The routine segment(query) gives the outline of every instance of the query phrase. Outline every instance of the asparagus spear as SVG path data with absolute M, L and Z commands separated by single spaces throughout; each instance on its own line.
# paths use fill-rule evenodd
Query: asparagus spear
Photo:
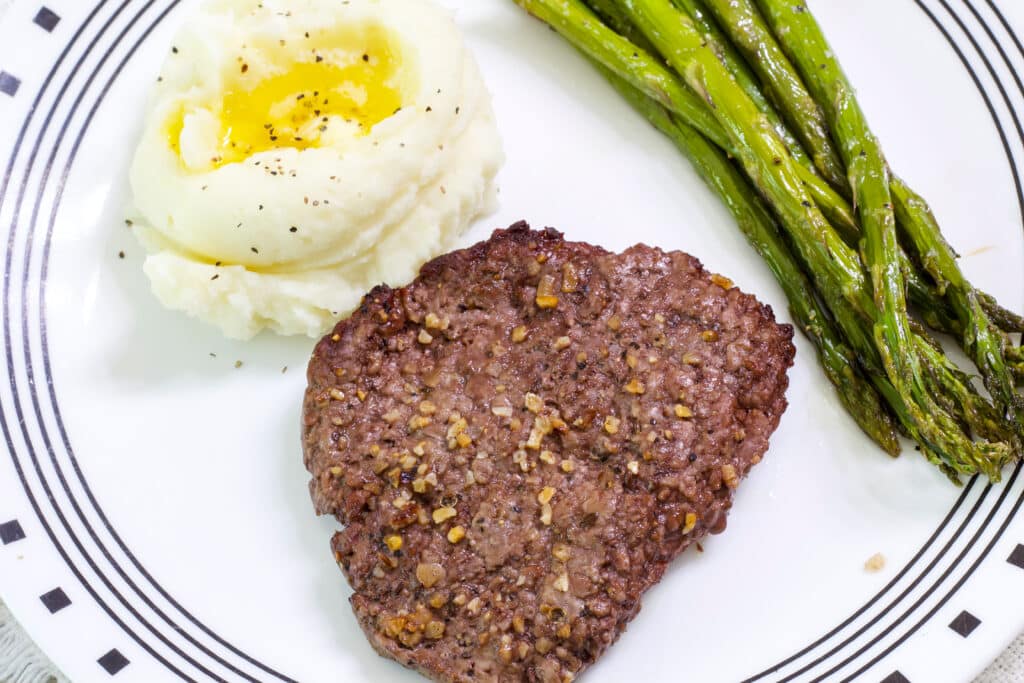
M 734 153 L 733 145 L 724 131 L 697 95 L 650 53 L 609 28 L 580 0 L 565 0 L 559 3 L 548 0 L 515 0 L 521 7 L 549 25 L 586 55 L 603 65 L 667 108 L 731 155 Z M 828 218 L 847 231 L 856 225 L 852 212 L 846 203 L 824 180 L 808 167 L 799 165 L 797 169 L 801 181 Z M 592 3 L 595 7 L 614 7 L 606 1 L 600 4 Z
M 610 29 L 589 9 L 579 0 L 565 0 L 561 2 L 550 0 L 515 0 L 521 7 L 550 26 L 585 54 L 602 64 L 653 99 L 672 110 L 718 145 L 727 149 L 732 145 L 724 131 L 697 96 L 653 56 Z
M 702 176 L 723 199 L 754 246 L 764 257 L 786 293 L 795 319 L 815 345 L 827 375 L 836 387 L 844 405 L 862 428 L 887 452 L 894 455 L 899 452 L 895 423 L 878 394 L 859 374 L 855 353 L 844 343 L 838 331 L 818 302 L 812 287 L 779 235 L 770 214 L 729 161 L 696 130 L 685 122 L 675 119 L 654 100 L 599 62 L 598 67 L 619 91 L 658 128 L 672 139 L 695 165 Z M 656 50 L 636 28 L 618 5 L 611 0 L 587 0 L 588 6 L 599 15 L 617 32 L 648 53 L 656 55 Z M 871 381 L 881 385 L 880 391 L 888 395 L 888 401 L 901 407 L 902 403 L 884 377 L 877 373 Z M 845 220 L 856 231 L 856 227 L 851 217 Z M 836 204 L 841 206 L 846 202 L 838 197 Z M 845 313 L 854 319 L 851 309 Z
M 737 52 L 698 0 L 673 0 L 674 4 L 687 14 L 742 89 L 753 101 L 782 139 L 791 156 L 800 164 L 796 170 L 815 202 L 829 221 L 842 233 L 848 234 L 859 230 L 853 210 L 843 196 L 833 188 L 839 188 L 844 193 L 848 192 L 841 168 L 824 169 L 819 165 L 817 155 L 812 161 L 802 145 L 765 96 L 746 62 Z M 597 0 L 603 5 L 614 4 L 614 0 Z M 838 158 L 833 150 L 832 155 L 838 168 Z M 814 173 L 816 167 L 822 176 Z M 634 29 L 629 35 L 637 34 Z M 815 147 L 809 146 L 813 153 Z M 644 38 L 645 44 L 651 44 Z
M 848 191 L 847 181 L 842 163 L 831 139 L 824 113 L 808 92 L 795 69 L 783 53 L 758 11 L 749 0 L 704 0 L 704 4 L 714 15 L 721 26 L 758 76 L 764 89 L 779 107 L 785 120 L 809 152 L 818 171 L 833 186 Z
M 820 362 L 844 406 L 865 433 L 891 455 L 896 456 L 900 451 L 896 425 L 874 387 L 859 371 L 855 354 L 846 344 L 828 315 L 821 307 L 810 283 L 781 237 L 770 213 L 743 177 L 718 148 L 691 127 L 673 119 L 668 111 L 601 66 L 603 73 L 617 90 L 658 129 L 674 142 L 695 167 L 708 186 L 721 197 L 750 243 L 764 259 L 786 295 L 793 318 L 816 348 Z
M 813 15 L 801 5 L 794 6 L 790 0 L 758 0 L 776 36 L 822 106 L 840 145 L 860 212 L 864 234 L 863 255 L 872 272 L 876 302 L 888 315 L 883 343 L 893 350 L 910 335 L 906 320 L 906 304 L 899 269 L 899 248 L 895 218 L 898 211 L 901 226 L 926 271 L 933 277 L 940 293 L 946 293 L 964 331 L 962 344 L 979 368 L 990 393 L 1018 434 L 1024 435 L 1024 399 L 1016 391 L 1015 382 L 1003 356 L 1001 335 L 978 301 L 977 294 L 960 272 L 956 259 L 924 200 L 891 173 L 851 88 Z M 893 370 L 916 382 L 921 370 L 911 357 L 893 356 Z
M 863 277 L 857 256 L 838 236 L 812 201 L 795 169 L 797 165 L 786 153 L 785 146 L 752 100 L 740 89 L 727 69 L 720 61 L 689 20 L 672 6 L 668 0 L 624 0 L 622 4 L 635 24 L 654 43 L 670 64 L 705 101 L 732 141 L 735 156 L 770 203 L 784 224 L 800 231 L 794 238 L 805 262 L 820 273 L 826 296 L 846 296 L 863 315 L 873 310 L 873 304 L 861 286 Z
M 959 413 L 964 425 L 969 426 L 977 436 L 990 441 L 1004 443 L 1013 449 L 1019 449 L 1020 441 L 1017 435 L 995 407 L 975 390 L 970 378 L 943 353 L 940 346 L 928 344 L 928 349 L 921 348 L 921 354 L 926 372 L 926 384 L 936 398 L 942 400 L 950 413 Z M 992 461 L 989 465 L 995 469 L 994 475 L 998 478 L 998 463 Z M 981 471 L 988 474 L 989 470 L 982 467 Z
M 731 147 L 751 179 L 767 197 L 813 275 L 837 325 L 867 371 L 868 376 L 908 434 L 919 443 L 924 454 L 954 478 L 957 471 L 967 473 L 981 471 L 997 479 L 998 466 L 1010 451 L 1009 443 L 973 444 L 956 421 L 960 419 L 982 436 L 992 432 L 973 408 L 960 406 L 957 414 L 952 413 L 957 400 L 944 400 L 949 415 L 932 402 L 933 413 L 921 406 L 921 396 L 899 391 L 880 370 L 884 362 L 866 323 L 879 318 L 857 256 L 841 241 L 804 193 L 797 164 L 786 155 L 784 145 L 773 133 L 766 119 L 740 90 L 715 56 L 708 57 L 698 33 L 688 24 L 662 23 L 665 34 L 660 33 L 657 13 L 673 8 L 663 0 L 653 3 L 624 0 L 618 3 L 630 20 L 637 23 L 688 82 L 708 102 L 718 122 L 725 124 Z M 955 367 L 922 336 L 914 335 L 909 338 L 926 371 L 927 388 L 939 394 L 963 397 L 959 403 L 977 403 L 983 411 L 987 405 L 973 390 L 968 380 L 950 370 Z M 564 19 L 579 9 L 578 0 L 517 0 L 522 6 L 539 5 Z M 602 53 L 608 47 L 599 41 L 583 41 L 580 47 L 605 65 L 622 68 L 621 61 Z M 648 75 L 640 68 L 638 73 L 627 74 L 631 82 L 643 84 Z M 679 30 L 687 41 L 675 55 L 670 48 L 680 40 Z M 945 430 L 950 434 L 945 441 L 930 437 Z M 647 10 L 649 25 L 644 24 L 638 10 Z M 659 18 L 682 19 L 668 14 Z M 555 28 L 567 34 L 566 26 Z
M 807 90 L 800 76 L 784 53 L 758 10 L 750 0 L 703 0 L 704 4 L 716 17 L 759 76 L 764 87 L 781 106 L 788 120 L 814 155 L 816 166 L 832 185 L 847 187 L 847 182 L 842 173 L 840 162 L 831 141 L 824 113 Z M 859 225 L 846 219 L 852 214 L 847 205 L 836 197 L 822 199 L 816 196 L 816 202 L 836 229 L 852 244 L 859 238 Z M 982 307 L 1002 331 L 1015 332 L 1024 326 L 1024 319 L 998 306 L 993 298 L 978 292 Z M 698 0 L 677 0 L 677 4 L 685 4 L 693 15 L 700 11 L 692 9 Z M 909 189 L 896 178 L 894 182 L 909 193 Z M 927 206 L 915 195 L 915 201 L 919 200 L 927 213 Z M 940 286 L 938 295 L 944 295 L 944 286 Z M 897 219 L 901 205 L 897 200 Z
M 809 169 L 813 168 L 813 163 L 797 138 L 790 130 L 761 90 L 756 78 L 742 58 L 736 51 L 710 15 L 698 0 L 672 0 L 675 6 L 690 19 L 718 57 L 734 76 L 738 84 L 767 118 L 771 125 L 782 139 L 793 158 Z
M 764 87 L 781 106 L 789 122 L 801 137 L 804 145 L 813 152 L 816 167 L 831 184 L 848 191 L 847 179 L 843 176 L 842 166 L 831 140 L 823 112 L 807 90 L 800 76 L 780 47 L 758 10 L 750 0 L 703 0 L 703 4 L 713 13 L 759 76 Z M 852 210 L 839 194 L 812 182 L 808 187 L 825 216 L 851 245 L 858 239 L 860 230 Z M 1002 331 L 1024 333 L 1024 318 L 999 306 L 991 296 L 978 292 L 982 307 Z M 727 48 L 720 56 L 738 81 L 760 106 L 764 99 L 753 85 L 747 67 Z M 684 8 L 701 30 L 709 34 L 721 43 L 728 45 L 699 4 L 701 0 L 674 0 L 676 5 Z M 597 0 L 605 5 L 614 5 L 613 0 Z M 637 32 L 633 31 L 628 37 L 634 38 Z M 945 292 L 940 286 L 939 296 Z
M 1024 317 L 1021 316 L 999 305 L 995 298 L 988 294 L 979 291 L 978 295 L 982 306 L 992 320 L 1003 331 L 1009 333 L 1024 333 Z
M 880 396 L 859 372 L 856 357 L 819 303 L 812 286 L 781 237 L 770 213 L 746 181 L 720 150 L 690 125 L 673 118 L 671 113 L 603 65 L 597 64 L 598 68 L 615 89 L 682 151 L 711 189 L 720 196 L 753 246 L 765 260 L 787 297 L 793 318 L 815 346 L 826 375 L 836 388 L 841 401 L 863 431 L 891 455 L 899 455 L 900 449 L 896 426 Z M 613 0 L 587 0 L 587 4 L 615 31 L 649 53 L 656 54 L 656 50 L 636 28 Z M 838 206 L 846 202 L 837 198 Z
M 904 270 L 907 286 L 908 298 L 930 328 L 953 336 L 962 341 L 964 333 L 963 324 L 950 304 L 918 270 L 916 265 L 910 262 L 909 256 Z M 999 305 L 992 296 L 979 291 L 976 292 L 980 304 L 1001 333 L 999 336 L 1004 345 L 1004 356 L 1007 361 L 1016 360 L 1021 352 L 1018 348 L 1011 345 L 1007 335 L 1019 332 L 1019 316 Z
M 758 75 L 764 88 L 780 106 L 788 122 L 797 132 L 806 148 L 811 150 L 817 168 L 833 186 L 848 188 L 847 181 L 843 175 L 842 166 L 831 140 L 827 122 L 821 109 L 807 90 L 800 76 L 780 47 L 760 13 L 751 0 L 703 0 L 703 4 L 709 9 Z M 859 230 L 850 208 L 839 195 L 824 197 L 816 194 L 815 200 L 831 223 L 851 245 L 859 237 Z M 999 329 L 1008 332 L 1024 331 L 1024 319 L 999 306 L 991 296 L 976 292 L 982 307 Z M 902 223 L 906 213 L 901 217 L 900 189 L 908 198 L 907 203 L 918 203 L 929 217 L 931 213 L 922 199 L 914 194 L 897 178 L 894 182 L 898 222 Z M 676 0 L 676 5 L 685 5 L 692 16 L 699 16 L 698 0 Z M 733 71 L 738 81 L 742 81 L 745 71 L 741 68 Z M 940 286 L 937 294 L 942 297 L 945 288 Z M 736 61 L 727 59 L 725 63 L 731 66 Z M 819 188 L 811 187 L 812 192 Z
M 644 74 L 650 65 L 645 58 L 639 63 L 632 65 L 628 82 L 648 84 L 640 90 L 662 103 L 689 124 L 732 155 L 732 147 L 720 126 L 709 116 L 702 116 L 698 121 L 687 117 L 692 110 L 693 98 L 676 76 L 657 64 L 655 76 Z M 553 12 L 560 12 L 562 19 L 555 27 L 586 54 L 599 63 L 621 64 L 621 46 L 609 39 L 607 31 L 594 27 L 582 32 L 572 18 L 579 10 L 570 3 L 562 7 L 545 7 L 544 3 L 521 2 L 525 7 L 547 21 Z M 823 180 L 802 164 L 796 170 L 805 186 L 824 215 L 848 244 L 855 245 L 860 238 L 860 229 L 850 205 Z M 586 4 L 615 32 L 639 49 L 641 55 L 657 56 L 657 51 L 635 27 L 615 0 L 586 0 Z M 907 275 L 914 303 L 921 308 L 926 320 L 932 328 L 947 332 L 949 327 L 936 327 L 938 320 L 930 311 L 942 309 L 946 304 L 940 301 L 928 301 L 927 296 L 934 296 L 915 271 L 908 270 Z M 1000 307 L 991 296 L 980 294 L 983 305 L 1002 330 L 1009 332 L 1024 332 L 1024 319 Z M 703 17 L 693 0 L 678 0 L 677 4 L 689 5 L 691 11 Z M 659 97 L 657 83 L 672 82 L 676 85 L 660 88 L 666 95 Z M 733 75 L 742 80 L 742 70 Z
M 876 326 L 876 347 L 895 391 L 903 397 L 912 428 L 925 446 L 950 467 L 962 472 L 983 471 L 991 477 L 998 477 L 998 467 L 1008 457 L 1009 447 L 1002 443 L 974 443 L 953 417 L 933 400 L 925 385 L 920 366 L 918 338 L 912 336 L 904 307 L 880 311 L 870 294 L 857 256 L 836 234 L 800 186 L 793 168 L 796 164 L 785 156 L 782 142 L 764 123 L 764 118 L 703 41 L 693 25 L 666 0 L 623 0 L 622 5 L 632 20 L 691 87 L 702 95 L 739 150 L 737 158 L 770 202 L 808 267 L 814 272 L 818 288 L 849 338 L 851 323 L 839 315 L 842 298 Z M 879 287 L 879 302 L 898 305 L 903 292 L 900 286 Z M 891 255 L 897 282 L 901 282 L 893 225 Z M 887 257 L 884 249 L 870 256 Z M 885 267 L 884 260 L 874 265 Z
M 631 22 L 628 16 L 614 0 L 584 0 L 585 4 L 611 29 L 650 54 L 657 55 L 657 50 L 647 39 Z M 601 72 L 617 90 L 621 94 L 628 99 L 642 113 L 650 119 L 648 115 L 656 110 L 646 106 L 638 107 L 638 101 L 632 93 L 628 93 L 622 89 L 622 79 L 604 67 L 600 66 Z M 652 120 L 656 127 L 661 127 Z

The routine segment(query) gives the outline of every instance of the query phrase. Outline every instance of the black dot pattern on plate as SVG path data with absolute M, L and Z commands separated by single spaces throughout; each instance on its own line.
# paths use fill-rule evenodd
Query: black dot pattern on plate
M 101 667 L 110 675 L 115 675 L 127 666 L 130 662 L 126 657 L 115 648 L 105 654 L 97 660 Z
M 25 534 L 20 524 L 16 519 L 0 524 L 0 543 L 6 545 L 25 538 Z
M 1024 545 L 1018 544 L 1007 559 L 1007 562 L 1020 568 L 1024 569 Z
M 43 6 L 38 11 L 33 20 L 35 24 L 36 24 L 48 32 L 52 32 L 60 21 L 60 16 L 48 8 Z
M 63 590 L 58 587 L 40 596 L 41 601 L 51 614 L 55 613 L 71 605 L 71 601 Z
M 880 681 L 880 683 L 910 683 L 909 679 L 897 670 L 890 674 Z
M 15 95 L 19 88 L 21 81 L 11 74 L 5 71 L 0 71 L 0 93 L 2 93 L 12 97 Z
M 966 639 L 981 623 L 982 621 L 964 609 L 949 625 L 949 628 Z

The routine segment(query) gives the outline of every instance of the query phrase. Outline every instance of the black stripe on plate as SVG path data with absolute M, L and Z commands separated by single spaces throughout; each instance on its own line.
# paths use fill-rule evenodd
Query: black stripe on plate
M 1005 131 L 993 105 L 986 92 L 984 87 L 969 61 L 949 34 L 920 0 L 913 0 L 918 6 L 938 28 L 957 55 L 963 65 L 967 70 L 983 99 L 997 130 L 1012 173 L 1017 194 L 1018 203 L 1022 219 L 1022 226 L 1024 226 L 1024 194 L 1021 190 L 1021 182 L 1014 157 Z M 935 560 L 925 570 L 901 596 L 867 624 L 839 645 L 833 648 L 827 653 L 780 681 L 788 681 L 818 665 L 834 654 L 895 608 L 898 602 L 928 574 L 934 568 Z M 749 683 L 769 675 L 792 662 L 828 641 L 859 616 L 880 597 L 881 593 L 825 636 L 804 648 L 800 651 L 772 667 L 744 681 L 744 683 Z M 1010 110 L 1019 133 L 1020 125 L 1015 112 L 997 75 L 989 66 L 989 70 Z M 985 531 L 994 514 L 1002 504 L 1004 496 L 1010 485 L 1007 485 L 996 506 L 989 515 L 985 522 L 972 539 L 970 545 L 973 546 L 980 534 Z M 987 65 L 988 61 L 980 47 L 972 38 L 971 43 Z M 968 518 L 958 531 L 958 535 L 976 511 L 981 500 L 979 500 Z M 886 592 L 902 575 L 910 565 L 908 565 L 882 592 Z M 910 564 L 915 564 L 923 551 L 919 551 Z M 884 637 L 894 628 L 896 623 L 882 634 L 879 638 Z M 936 561 L 949 549 L 950 543 L 939 556 Z M 981 498 L 987 494 L 990 487 L 987 487 Z M 930 589 L 929 594 L 937 588 L 937 584 Z M 876 637 L 869 645 L 878 641 Z M 900 618 L 901 622 L 909 613 Z M 1015 38 L 1015 42 L 1021 47 L 1020 43 Z M 940 530 L 948 523 L 944 522 Z M 829 673 L 834 673 L 835 669 L 831 669 Z M 1024 46 L 1021 51 L 1024 56 Z M 946 1 L 940 0 L 944 5 Z M 931 539 L 926 546 L 931 544 Z
M 1022 492 L 994 536 L 977 559 L 972 564 L 964 575 L 959 578 L 947 594 L 933 607 L 907 632 L 844 681 L 851 681 L 892 652 L 928 622 L 959 590 L 986 558 L 1017 514 L 1024 500 L 1024 492 Z M 1004 489 L 1001 498 L 1006 496 L 1012 485 L 1012 480 Z M 1015 479 L 1021 470 L 1022 465 L 1018 464 L 1014 471 L 1013 479 Z
M 985 501 L 992 488 L 992 484 L 988 484 L 958 528 L 956 535 L 952 536 L 920 574 L 895 598 L 888 603 L 883 610 L 835 646 L 787 676 L 778 680 L 778 683 L 786 683 L 818 666 L 829 662 L 845 648 L 853 643 L 873 626 L 887 617 L 903 603 L 920 583 L 928 578 L 931 572 L 953 547 L 954 543 L 965 530 Z M 859 655 L 867 646 L 856 652 L 850 659 Z M 825 676 L 835 672 L 837 666 L 825 674 Z M 889 632 L 887 628 L 878 638 Z
M 939 536 L 947 527 L 956 513 L 961 507 L 978 481 L 978 477 L 972 477 L 945 517 L 939 524 L 928 539 L 906 565 L 878 592 L 870 600 L 833 629 L 817 640 L 772 667 L 744 680 L 740 683 L 750 683 L 771 675 L 801 657 L 831 640 L 890 592 L 933 545 Z M 964 521 L 957 529 L 948 543 L 957 540 L 968 522 L 972 517 L 977 506 L 977 502 Z M 916 586 L 932 567 L 933 561 L 923 572 L 914 579 L 911 587 Z
M 1020 141 L 1024 146 L 1024 129 L 1006 89 L 988 57 L 973 34 L 960 17 L 945 0 L 938 1 L 968 39 L 971 45 L 982 60 L 986 69 L 996 86 L 1012 120 Z M 1024 191 L 1006 133 L 1000 124 L 999 128 L 1004 148 L 1014 179 L 1019 204 L 1024 217 Z M 996 46 L 1005 61 L 1006 56 L 984 20 L 976 15 L 977 19 Z M 985 101 L 994 120 L 999 119 L 987 95 L 983 93 Z M 952 45 L 954 41 L 947 30 L 942 29 L 942 33 Z M 972 67 L 966 66 L 977 84 L 979 80 Z M 1008 63 L 1010 72 L 1014 73 L 1013 65 Z M 923 0 L 915 0 L 920 7 Z M 953 48 L 961 55 L 959 48 Z M 1017 78 L 1017 85 L 1022 84 Z M 926 10 L 930 17 L 934 16 Z M 979 85 L 979 92 L 983 90 Z
M 45 447 L 62 488 L 93 543 L 102 553 L 117 573 L 154 612 L 198 649 L 248 681 L 256 680 L 220 658 L 172 621 L 134 583 L 99 538 L 71 490 L 46 429 L 34 383 L 34 372 L 29 341 L 27 299 L 28 273 L 42 193 L 37 192 L 29 226 L 29 237 L 26 241 L 25 254 L 25 268 L 22 279 L 23 308 L 21 317 L 26 372 L 29 380 L 29 392 L 33 409 Z M 43 172 L 39 187 L 45 187 L 51 174 L 53 160 L 67 131 L 67 125 L 78 110 L 86 94 L 101 70 L 138 22 L 155 4 L 155 0 L 149 0 L 132 18 L 104 52 L 75 99 L 65 120 Z M 89 562 L 106 586 L 132 615 L 170 649 L 212 679 L 220 681 L 224 679 L 200 662 L 184 649 L 178 647 L 146 619 L 129 599 L 121 593 L 90 557 Z M 48 111 L 27 162 L 25 176 L 29 175 L 34 167 L 46 134 L 50 127 L 59 105 L 71 84 L 72 75 L 61 87 L 54 103 Z M 179 2 L 174 0 L 143 33 L 133 47 L 115 69 L 112 79 L 116 78 L 129 58 L 154 29 Z M 15 203 L 14 216 L 20 216 L 28 187 L 22 186 Z M 74 530 L 68 525 L 66 530 L 81 553 L 87 557 L 85 549 Z M 17 413 L 21 416 L 20 394 L 12 372 L 12 388 Z M 24 426 L 22 430 L 26 442 L 30 438 Z M 43 484 L 49 493 L 49 484 Z
M 156 660 L 182 679 L 189 681 L 193 680 L 156 651 L 126 624 L 99 595 L 72 559 L 54 532 L 30 486 L 15 446 L 11 430 L 5 412 L 0 408 L 0 429 L 3 433 L 8 452 L 30 504 L 58 553 L 79 582 L 114 622 Z M 0 186 L 0 210 L 5 200 L 13 177 L 13 170 L 20 151 L 27 140 L 27 131 L 44 95 L 54 80 L 57 71 L 66 60 L 72 49 L 109 0 L 99 0 L 61 52 L 45 79 L 32 104 L 19 132 Z M 9 320 L 9 282 L 6 276 L 4 282 L 4 330 L 8 372 L 13 386 L 14 378 Z M 63 527 L 69 529 L 67 521 L 49 489 L 31 443 L 26 443 L 36 473 Z M 89 54 L 99 39 L 131 0 L 125 0 L 115 11 L 86 49 L 85 55 Z M 11 248 L 5 251 L 5 272 L 9 276 L 13 256 Z M 88 564 L 98 573 L 95 562 L 79 547 Z M 17 224 L 11 223 L 9 244 L 13 244 Z M 82 65 L 83 56 L 73 67 L 72 77 Z M 20 422 L 23 418 L 19 404 L 15 401 L 15 408 Z M 23 437 L 25 425 L 21 423 Z
M 99 539 L 80 507 L 64 476 L 43 421 L 34 383 L 30 383 L 30 391 L 41 434 L 59 479 L 73 507 L 95 543 L 122 578 L 164 621 L 196 647 L 236 674 L 250 681 L 257 680 L 207 648 L 163 613 L 123 570 Z M 63 439 L 76 473 L 101 520 L 136 566 L 161 594 L 189 619 L 219 643 L 255 666 L 285 681 L 293 681 L 233 646 L 199 621 L 172 598 L 145 570 L 112 528 L 92 494 L 77 464 L 58 412 L 57 417 Z M 41 287 L 45 293 L 46 265 L 48 261 L 50 239 L 64 184 L 84 134 L 104 97 L 129 60 L 152 31 L 180 1 L 173 0 L 146 30 L 121 61 L 102 89 L 85 122 L 63 173 L 52 213 L 44 251 L 44 269 Z M 69 123 L 99 71 L 136 22 L 154 3 L 150 0 L 137 14 L 106 51 L 77 97 L 61 129 L 44 171 L 40 186 L 45 186 L 60 144 L 68 130 Z M 111 591 L 134 616 L 172 650 L 214 679 L 221 679 L 180 650 L 153 628 L 112 585 L 89 557 L 89 563 Z M 25 175 L 30 173 L 40 149 L 42 139 L 50 125 L 56 106 L 64 96 L 70 83 L 70 78 L 61 89 L 54 106 L 50 109 L 30 156 Z M 25 341 L 25 353 L 28 375 L 32 377 L 33 369 L 28 342 L 28 311 L 23 309 L 22 330 Z M 28 284 L 28 265 L 33 241 L 28 239 L 25 260 L 26 265 L 22 283 L 23 298 Z M 43 339 L 44 364 L 49 377 L 49 359 L 46 341 L 45 316 L 41 315 Z M 38 193 L 29 228 L 33 232 L 37 223 L 41 197 Z M 88 557 L 71 528 L 64 524 L 83 556 Z M 24 186 L 16 204 L 15 215 L 20 215 L 25 190 Z M 12 387 L 20 417 L 20 404 L 12 370 Z M 51 386 L 51 400 L 56 411 L 56 398 Z
M 1024 57 L 1024 46 L 1007 20 L 996 4 L 991 0 L 986 0 L 986 3 L 997 17 L 1000 23 L 1009 35 L 1012 41 L 1016 47 L 1018 52 Z

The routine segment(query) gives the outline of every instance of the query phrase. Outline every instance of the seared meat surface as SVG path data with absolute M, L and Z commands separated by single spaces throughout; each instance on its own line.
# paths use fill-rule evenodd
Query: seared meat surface
M 450 253 L 425 265 L 416 281 L 401 290 L 380 286 L 366 296 L 361 307 L 318 344 L 309 366 L 303 430 L 304 454 L 317 513 L 334 515 L 344 527 L 331 541 L 336 559 L 354 589 L 351 606 L 375 650 L 438 681 L 568 681 L 577 676 L 612 644 L 639 610 L 642 593 L 659 580 L 672 559 L 703 535 L 722 531 L 738 483 L 761 458 L 787 404 L 784 395 L 794 354 L 791 326 L 776 324 L 772 311 L 687 255 L 639 245 L 617 255 L 590 244 L 567 242 L 556 230 L 532 231 L 522 222 L 468 249 Z

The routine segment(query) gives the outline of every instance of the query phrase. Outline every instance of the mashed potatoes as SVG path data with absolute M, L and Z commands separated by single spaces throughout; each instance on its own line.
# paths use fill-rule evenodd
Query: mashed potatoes
M 449 15 L 426 0 L 212 0 L 180 31 L 163 68 L 130 173 L 138 217 L 137 234 L 149 252 L 144 268 L 161 303 L 217 325 L 230 337 L 248 338 L 267 327 L 280 333 L 316 336 L 357 305 L 365 291 L 380 283 L 405 284 L 424 261 L 443 252 L 476 216 L 493 208 L 495 177 L 503 157 L 490 103 L 476 65 Z

